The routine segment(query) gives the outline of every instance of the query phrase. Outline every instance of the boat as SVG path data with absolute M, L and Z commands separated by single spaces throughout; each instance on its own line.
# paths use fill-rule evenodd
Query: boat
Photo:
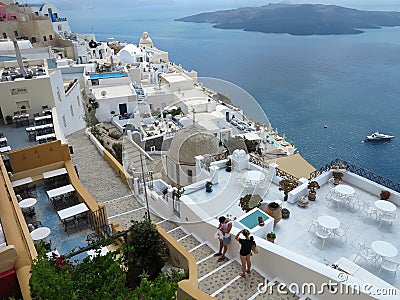
M 389 140 L 395 137 L 391 135 L 382 134 L 377 131 L 368 136 L 366 138 L 367 141 L 376 141 L 385 140 Z

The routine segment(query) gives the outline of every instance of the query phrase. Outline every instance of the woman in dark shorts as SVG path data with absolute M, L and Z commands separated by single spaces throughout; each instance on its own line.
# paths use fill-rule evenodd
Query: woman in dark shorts
M 240 258 L 242 265 L 242 273 L 238 274 L 244 278 L 246 277 L 246 271 L 249 275 L 250 274 L 251 264 L 250 258 L 252 249 L 252 246 L 255 245 L 255 241 L 254 241 L 253 237 L 250 237 L 250 232 L 246 229 L 242 229 L 235 237 L 235 239 L 238 240 L 241 245 L 240 253 Z M 245 239 L 239 239 L 240 234 L 244 235 Z

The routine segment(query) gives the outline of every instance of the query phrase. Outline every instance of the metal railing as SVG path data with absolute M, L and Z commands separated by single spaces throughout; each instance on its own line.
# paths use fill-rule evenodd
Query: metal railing
M 278 176 L 284 179 L 287 179 L 294 182 L 298 185 L 300 184 L 299 180 L 300 179 L 296 177 L 278 168 L 276 168 L 276 176 Z
M 340 165 L 343 169 L 343 167 L 347 170 L 355 174 L 379 184 L 397 192 L 400 192 L 400 183 L 377 174 L 371 171 L 364 168 L 358 166 L 354 164 L 338 158 L 327 164 L 319 169 L 311 173 L 310 174 L 309 180 L 313 179 L 323 173 L 336 168 L 334 167 Z
M 227 158 L 229 154 L 227 150 L 224 151 L 224 152 L 212 155 L 204 155 L 204 159 L 202 163 L 202 168 L 208 170 L 206 171 L 210 171 L 210 168 L 211 162 L 223 160 Z
M 268 170 L 269 168 L 269 164 L 271 164 L 264 161 L 264 160 L 258 157 L 253 154 L 250 154 L 250 158 L 249 160 L 250 162 L 259 166 L 263 168 Z

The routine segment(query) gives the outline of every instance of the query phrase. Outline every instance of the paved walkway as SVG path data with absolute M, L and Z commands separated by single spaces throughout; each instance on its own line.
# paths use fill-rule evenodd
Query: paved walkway
M 199 285 L 200 289 L 218 299 L 299 299 L 290 295 L 281 295 L 275 292 L 271 295 L 259 294 L 257 290 L 258 284 L 264 282 L 264 278 L 254 269 L 251 275 L 244 279 L 237 275 L 241 270 L 239 262 L 234 259 L 217 262 L 217 258 L 213 256 L 214 251 L 206 243 L 199 241 L 190 234 L 186 233 L 178 224 L 163 219 L 151 213 L 151 219 L 156 222 L 189 251 L 195 258 L 197 262 Z M 129 227 L 131 220 L 142 220 L 145 214 L 146 209 L 136 198 L 116 173 L 104 159 L 86 135 L 84 129 L 69 136 L 68 141 L 74 148 L 73 162 L 76 166 L 82 183 L 98 203 L 105 203 L 109 220 L 118 222 L 124 228 Z

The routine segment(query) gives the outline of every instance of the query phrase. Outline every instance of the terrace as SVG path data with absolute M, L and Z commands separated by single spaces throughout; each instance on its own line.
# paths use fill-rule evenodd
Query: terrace
M 278 277 L 280 282 L 293 283 L 300 283 L 312 280 L 316 284 L 331 281 L 336 282 L 340 272 L 326 265 L 337 264 L 348 273 L 345 284 L 368 283 L 377 288 L 400 288 L 400 280 L 397 274 L 384 270 L 380 272 L 381 258 L 369 262 L 359 257 L 353 264 L 358 252 L 358 244 L 364 243 L 370 248 L 373 241 L 380 240 L 389 242 L 400 251 L 400 221 L 398 217 L 392 223 L 380 222 L 375 216 L 367 215 L 358 204 L 350 205 L 344 202 L 338 206 L 334 203 L 330 203 L 328 194 L 331 188 L 328 181 L 331 176 L 330 170 L 313 179 L 320 183 L 321 187 L 317 192 L 316 202 L 311 200 L 307 208 L 298 207 L 296 200 L 307 194 L 307 179 L 301 180 L 305 182 L 289 193 L 288 202 L 282 202 L 282 206 L 290 210 L 290 218 L 279 221 L 273 229 L 277 236 L 275 244 L 266 241 L 265 235 L 253 232 L 261 253 L 252 257 L 254 267 L 264 278 L 271 279 Z M 163 216 L 167 218 L 179 215 L 184 230 L 191 233 L 214 249 L 218 250 L 218 243 L 213 237 L 218 223 L 217 218 L 222 215 L 228 216 L 232 219 L 238 219 L 245 214 L 239 206 L 239 198 L 247 194 L 260 194 L 263 200 L 259 209 L 265 211 L 268 201 L 283 201 L 283 192 L 279 190 L 280 177 L 276 175 L 276 164 L 270 164 L 269 170 L 264 170 L 250 162 L 244 170 L 228 172 L 224 170 L 226 160 L 211 163 L 208 176 L 194 184 L 185 187 L 185 192 L 181 199 L 178 211 L 175 203 L 174 210 L 167 207 L 175 202 L 170 200 L 173 196 L 173 192 L 161 201 L 151 201 L 152 207 L 158 211 L 163 211 Z M 373 207 L 384 187 L 346 170 L 342 184 L 352 187 L 362 200 L 368 203 Z M 316 228 L 311 225 L 316 217 L 325 215 L 333 217 L 340 222 L 348 225 L 347 238 L 331 235 L 324 242 L 315 235 Z M 248 185 L 242 183 L 248 181 L 250 171 L 262 172 L 264 178 L 258 184 Z M 238 255 L 238 247 L 234 241 L 228 249 L 228 257 L 235 259 Z M 213 190 L 210 194 L 205 191 L 204 183 L 209 180 L 213 182 Z M 392 191 L 391 201 L 397 205 L 400 198 L 399 193 Z M 233 224 L 232 235 L 236 234 L 242 226 L 235 220 Z M 206 173 L 200 156 L 198 166 Z M 400 258 L 399 254 L 389 259 L 398 262 Z M 318 299 L 329 299 L 329 295 L 323 296 L 318 295 Z M 152 194 L 152 200 L 156 200 L 157 196 Z

